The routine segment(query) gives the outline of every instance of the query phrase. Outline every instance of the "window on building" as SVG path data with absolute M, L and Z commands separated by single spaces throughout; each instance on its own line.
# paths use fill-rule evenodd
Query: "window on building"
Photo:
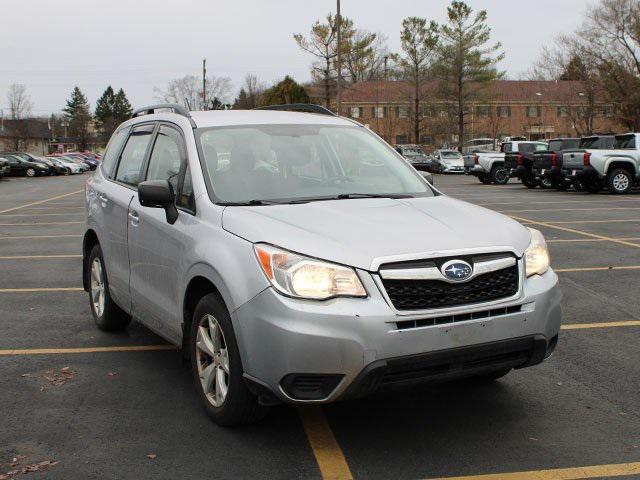
M 436 107 L 433 105 L 427 105 L 422 107 L 422 113 L 423 117 L 428 117 L 426 118 L 435 117 L 436 115 Z
M 614 109 L 613 105 L 602 105 L 601 108 L 602 115 L 606 117 L 612 117 L 614 114 Z
M 557 106 L 557 117 L 559 117 L 563 118 L 568 117 L 569 111 L 568 113 L 568 108 L 565 106 Z
M 584 106 L 579 106 L 577 107 L 576 108 L 576 116 L 579 118 L 585 118 L 589 115 L 589 111 L 588 107 Z
M 397 118 L 407 118 L 408 116 L 408 107 L 404 106 L 399 106 L 395 107 L 395 114 Z
M 357 106 L 353 107 L 350 107 L 350 116 L 353 118 L 361 118 L 362 116 L 362 107 L 358 107 Z
M 511 107 L 509 106 L 497 106 L 496 109 L 496 113 L 498 117 L 503 118 L 507 118 L 511 117 Z
M 433 136 L 431 135 L 421 135 L 420 138 L 420 143 L 424 145 L 433 145 L 434 141 L 433 140 Z
M 388 107 L 372 107 L 372 117 L 375 118 L 387 118 L 388 116 Z
M 539 118 L 541 115 L 541 107 L 539 106 L 527 106 L 526 109 L 526 116 L 529 118 Z
M 396 135 L 395 140 L 396 140 L 396 144 L 400 145 L 409 143 L 408 142 L 408 136 L 406 135 Z
M 491 107 L 487 105 L 481 105 L 476 107 L 475 112 L 476 116 L 481 118 L 485 118 L 490 116 L 491 111 Z

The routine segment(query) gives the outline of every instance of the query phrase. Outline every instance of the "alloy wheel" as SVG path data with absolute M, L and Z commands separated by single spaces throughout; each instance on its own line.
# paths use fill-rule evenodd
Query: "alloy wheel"
M 31 168 L 29 168 L 28 170 L 27 168 L 26 175 L 29 177 L 34 177 L 35 175 L 35 170 Z
M 100 259 L 96 257 L 93 261 L 91 268 L 91 299 L 93 307 L 97 317 L 102 317 L 104 311 L 105 299 L 105 293 L 104 276 L 102 266 Z
M 623 173 L 618 173 L 613 177 L 612 182 L 613 188 L 617 191 L 624 191 L 629 188 L 629 180 L 628 176 Z
M 223 332 L 218 321 L 214 316 L 207 314 L 200 319 L 196 341 L 196 357 L 198 373 L 203 391 L 209 402 L 215 407 L 220 407 L 224 402 L 228 392 L 230 366 L 227 346 Z

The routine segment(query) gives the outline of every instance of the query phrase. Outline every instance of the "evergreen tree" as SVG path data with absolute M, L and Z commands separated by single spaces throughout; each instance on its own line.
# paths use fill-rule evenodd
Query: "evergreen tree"
M 238 96 L 235 100 L 233 105 L 233 109 L 245 110 L 250 109 L 248 97 L 246 90 L 242 87 L 241 89 Z
M 114 100 L 113 112 L 115 120 L 118 124 L 123 122 L 130 118 L 132 114 L 132 107 L 123 89 L 121 87 L 116 94 Z
M 64 115 L 69 123 L 69 135 L 77 137 L 77 142 L 80 150 L 86 150 L 89 140 L 89 131 L 88 127 L 91 120 L 90 106 L 86 97 L 79 88 L 75 86 L 63 110 Z
M 261 105 L 274 105 L 296 103 L 310 103 L 310 98 L 304 87 L 299 84 L 291 77 L 287 75 L 284 79 L 270 88 L 264 91 L 261 101 Z
M 437 66 L 437 71 L 443 96 L 453 104 L 452 109 L 457 121 L 458 131 L 458 141 L 460 148 L 464 141 L 465 117 L 469 112 L 472 104 L 482 98 L 484 88 L 505 74 L 497 70 L 497 65 L 504 57 L 500 42 L 490 45 L 491 29 L 487 23 L 487 13 L 484 9 L 473 15 L 473 10 L 465 2 L 454 0 L 447 9 L 448 20 L 440 30 L 441 46 L 439 50 L 439 60 Z
M 95 126 L 101 134 L 105 142 L 109 139 L 116 126 L 116 121 L 114 113 L 115 94 L 112 87 L 108 86 L 96 103 L 94 118 L 95 118 Z

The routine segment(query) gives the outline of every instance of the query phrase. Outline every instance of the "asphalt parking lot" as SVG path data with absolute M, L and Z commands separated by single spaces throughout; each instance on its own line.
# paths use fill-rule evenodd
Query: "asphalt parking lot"
M 374 396 L 363 400 L 310 408 L 278 407 L 261 423 L 229 431 L 211 423 L 201 408 L 188 370 L 182 366 L 179 353 L 137 323 L 121 334 L 107 334 L 94 328 L 80 275 L 83 222 L 83 189 L 87 175 L 68 177 L 0 180 L 0 380 L 0 478 L 102 479 L 177 478 L 292 478 L 422 479 L 446 477 L 531 479 L 638 478 L 640 469 L 640 194 L 619 196 L 528 190 L 516 182 L 502 186 L 484 185 L 467 176 L 436 176 L 436 185 L 449 195 L 511 215 L 545 234 L 564 295 L 564 325 L 555 355 L 539 367 L 517 371 L 490 385 L 462 383 Z M 21 474 L 30 468 L 40 472 Z

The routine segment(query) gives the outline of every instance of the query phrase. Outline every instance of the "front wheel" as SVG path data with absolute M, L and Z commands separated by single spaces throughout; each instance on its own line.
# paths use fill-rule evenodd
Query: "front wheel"
M 204 296 L 196 306 L 191 324 L 189 343 L 193 377 L 198 391 L 207 413 L 216 424 L 223 426 L 235 426 L 255 422 L 267 414 L 268 408 L 258 403 L 258 398 L 249 391 L 243 379 L 243 368 L 230 317 L 225 305 L 220 296 L 212 293 Z
M 628 193 L 631 189 L 633 185 L 633 178 L 630 172 L 624 169 L 615 169 L 611 171 L 607 177 L 607 181 L 608 187 L 610 192 L 614 194 L 624 194 Z
M 534 178 L 530 177 L 526 176 L 528 177 L 524 177 L 521 179 L 521 183 L 525 186 L 530 189 L 535 189 L 538 184 L 538 183 Z
M 540 184 L 541 188 L 546 189 L 550 189 L 554 187 L 554 185 L 551 179 L 544 177 L 540 180 Z
M 503 185 L 508 183 L 509 179 L 509 173 L 505 167 L 496 166 L 492 168 L 491 173 L 491 178 L 494 183 L 499 185 Z
M 113 300 L 109 291 L 109 285 L 103 255 L 99 245 L 95 245 L 92 250 L 89 259 L 89 294 L 90 306 L 96 325 L 100 330 L 109 331 L 117 331 L 126 329 L 131 321 L 131 316 L 122 310 Z
M 28 168 L 25 173 L 27 177 L 34 177 L 36 176 L 36 172 L 34 168 Z

